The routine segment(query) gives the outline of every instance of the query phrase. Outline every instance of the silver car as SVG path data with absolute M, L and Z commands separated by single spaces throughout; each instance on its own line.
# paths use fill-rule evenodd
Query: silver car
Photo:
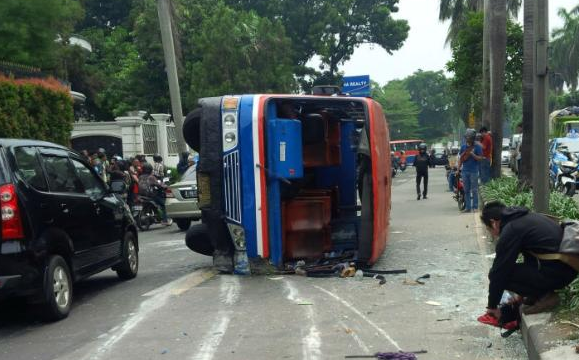
M 180 181 L 174 184 L 170 185 L 166 193 L 167 196 L 165 204 L 168 217 L 173 219 L 179 228 L 184 231 L 188 229 L 192 221 L 198 221 L 201 217 L 201 212 L 198 207 L 197 184 L 195 167 L 191 166 L 183 175 Z

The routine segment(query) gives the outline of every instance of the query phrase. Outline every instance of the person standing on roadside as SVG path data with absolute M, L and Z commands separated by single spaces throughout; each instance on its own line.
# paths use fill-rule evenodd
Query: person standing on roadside
M 465 193 L 465 199 L 466 205 L 463 212 L 470 212 L 478 209 L 478 189 L 479 163 L 483 158 L 481 145 L 475 143 L 476 131 L 473 129 L 466 129 L 465 136 L 466 143 L 462 145 L 459 157 L 458 169 L 462 169 L 461 175 L 463 180 L 463 184 Z
M 416 182 L 417 200 L 421 200 L 421 190 L 420 185 L 423 178 L 424 181 L 422 196 L 423 199 L 427 199 L 428 181 L 428 169 L 431 164 L 431 158 L 427 151 L 427 146 L 425 143 L 421 143 L 418 147 L 419 152 L 416 156 L 414 162 L 414 166 L 416 169 Z
M 491 135 L 486 127 L 481 127 L 479 132 L 482 137 L 481 141 L 483 158 L 480 162 L 480 176 L 482 184 L 486 184 L 490 179 L 490 171 L 491 165 L 493 144 Z

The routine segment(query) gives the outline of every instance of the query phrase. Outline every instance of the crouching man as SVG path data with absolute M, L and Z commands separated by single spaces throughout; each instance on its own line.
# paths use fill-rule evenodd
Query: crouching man
M 524 306 L 522 311 L 527 314 L 532 314 L 550 310 L 559 304 L 559 299 L 554 290 L 561 289 L 571 283 L 577 275 L 576 270 L 559 260 L 541 260 L 532 254 L 548 254 L 558 253 L 564 232 L 558 223 L 544 215 L 529 212 L 528 208 L 508 207 L 499 202 L 492 202 L 485 205 L 480 218 L 494 237 L 499 237 L 496 247 L 496 256 L 489 274 L 489 289 L 487 313 L 498 319 L 500 315 L 499 305 L 503 293 L 506 289 L 523 297 Z M 524 263 L 517 263 L 518 254 L 523 254 Z

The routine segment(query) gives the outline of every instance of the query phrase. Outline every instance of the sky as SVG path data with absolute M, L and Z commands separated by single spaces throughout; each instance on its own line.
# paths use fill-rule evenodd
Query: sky
M 372 80 L 376 81 L 382 85 L 393 79 L 402 79 L 419 69 L 436 71 L 445 69 L 445 64 L 451 59 L 451 52 L 449 47 L 445 45 L 448 23 L 441 23 L 438 19 L 439 0 L 399 0 L 399 12 L 392 17 L 408 20 L 410 27 L 409 35 L 402 48 L 391 55 L 378 46 L 364 45 L 357 49 L 350 60 L 340 68 L 347 75 L 362 75 L 369 74 Z M 579 4 L 579 0 L 549 0 L 549 25 L 550 29 L 561 27 L 563 22 L 557 17 L 557 10 L 562 7 L 568 10 Z M 518 20 L 522 25 L 522 9 Z

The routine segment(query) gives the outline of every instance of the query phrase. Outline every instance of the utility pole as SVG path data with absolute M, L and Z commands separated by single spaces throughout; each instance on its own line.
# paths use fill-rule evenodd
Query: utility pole
M 161 33 L 162 43 L 164 52 L 165 66 L 168 79 L 172 112 L 175 125 L 177 145 L 179 153 L 187 151 L 187 147 L 185 143 L 182 131 L 183 127 L 183 117 L 179 85 L 175 55 L 174 43 L 172 31 L 170 12 L 168 0 L 157 0 L 157 7 Z
M 548 0 L 535 0 L 534 19 L 534 52 L 535 56 L 534 67 L 535 78 L 534 83 L 533 100 L 534 104 L 533 109 L 533 144 L 532 148 L 537 151 L 533 151 L 533 183 L 534 203 L 535 211 L 544 213 L 548 213 L 549 207 L 549 198 L 547 152 L 548 132 L 548 101 L 547 97 L 548 91 L 548 76 L 547 55 L 549 35 L 548 30 Z

